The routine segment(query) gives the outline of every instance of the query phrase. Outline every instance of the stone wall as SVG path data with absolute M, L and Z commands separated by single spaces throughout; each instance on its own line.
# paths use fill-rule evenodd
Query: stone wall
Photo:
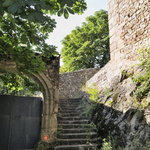
M 114 80 L 111 79 L 116 78 L 121 75 L 121 71 L 132 66 L 133 65 L 138 63 L 136 56 L 136 50 L 143 47 L 147 46 L 150 47 L 150 14 L 149 16 L 150 8 L 150 1 L 148 0 L 123 0 L 125 1 L 119 0 L 108 0 L 108 4 L 109 8 L 108 12 L 109 16 L 110 43 L 111 61 L 107 64 L 94 75 L 95 70 L 92 74 L 90 70 L 90 77 L 89 74 L 85 71 L 80 71 L 84 74 L 83 76 L 78 72 L 69 73 L 60 75 L 60 97 L 64 98 L 72 96 L 75 91 L 80 90 L 80 89 L 87 79 L 91 79 L 90 80 L 86 83 L 90 85 L 96 82 L 97 86 L 101 88 L 105 87 L 109 87 L 113 84 Z M 94 76 L 92 77 L 93 74 Z M 64 86 L 67 85 L 66 87 Z
M 121 72 L 130 68 L 136 64 L 139 63 L 136 56 L 136 51 L 140 48 L 146 47 L 150 47 L 150 0 L 138 0 L 140 1 L 134 0 L 108 0 L 108 1 L 109 10 L 108 8 L 109 23 L 110 45 L 111 59 L 109 63 L 108 63 L 98 72 L 90 79 L 86 82 L 87 86 L 91 86 L 94 83 L 100 89 L 107 87 L 112 87 L 113 84 L 114 86 L 116 81 L 121 79 Z
M 100 138 L 100 141 L 103 142 L 103 139 L 107 139 L 111 137 L 113 142 L 113 146 L 115 150 L 148 150 L 150 138 L 149 135 L 150 131 L 150 127 L 148 117 L 148 111 L 141 110 L 132 108 L 128 109 L 126 112 L 122 113 L 122 112 L 117 110 L 112 107 L 107 107 L 109 106 L 99 103 L 98 103 L 92 112 L 92 121 L 96 124 Z
M 80 92 L 82 87 L 86 82 L 88 80 L 100 69 L 92 68 L 91 69 L 87 69 L 73 72 L 64 73 L 60 74 L 60 81 L 59 92 L 60 92 L 59 94 L 61 99 L 69 98 L 77 96 L 81 95 L 80 94 L 79 92 Z
M 101 90 L 105 88 L 109 88 L 113 86 L 113 85 L 118 83 L 121 78 L 122 74 L 123 71 L 128 69 L 131 68 L 133 69 L 133 72 L 136 72 L 136 68 L 139 66 L 134 66 L 140 62 L 138 61 L 130 61 L 125 59 L 123 60 L 118 64 L 114 63 L 116 62 L 111 61 L 109 62 L 102 68 L 96 73 L 86 82 L 86 86 L 90 87 L 94 84 L 99 90 Z
M 120 65 L 120 67 L 116 65 L 111 61 L 107 64 L 91 78 L 86 82 L 86 87 L 90 87 L 94 84 L 96 90 L 99 90 L 99 94 L 96 101 L 93 102 L 93 107 L 90 103 L 91 109 L 87 114 L 91 114 L 92 111 L 92 116 L 90 116 L 91 120 L 95 123 L 96 127 L 97 127 L 101 142 L 111 136 L 113 140 L 112 140 L 116 150 L 118 150 L 120 146 L 122 150 L 138 150 L 136 149 L 144 150 L 148 150 L 148 143 L 150 140 L 150 104 L 150 90 L 148 95 L 144 97 L 144 99 L 137 100 L 134 94 L 138 88 L 137 84 L 132 81 L 133 77 L 143 73 L 141 67 L 138 65 L 134 65 L 137 63 L 134 61 L 124 60 Z M 88 101 L 88 94 L 85 94 L 82 100 L 84 101 L 83 110 L 88 106 L 88 110 L 90 101 Z
M 99 90 L 104 88 L 107 87 L 107 88 L 111 87 L 114 82 L 115 82 L 121 78 L 121 75 L 122 71 L 128 68 L 128 66 L 131 66 L 138 63 L 138 61 L 132 61 L 126 60 L 125 59 L 117 65 L 116 62 L 110 61 L 103 67 L 104 68 L 98 69 L 91 68 L 93 69 L 88 69 L 72 72 L 64 73 L 60 74 L 59 89 L 59 95 L 60 99 L 72 98 L 73 97 L 80 96 L 81 94 L 80 95 L 81 88 L 85 85 L 89 87 L 90 87 L 94 84 Z M 115 77 L 117 80 L 114 80 Z
M 110 42 L 111 60 L 116 62 L 118 64 L 123 60 L 121 59 L 135 60 L 136 50 L 144 46 L 150 46 L 150 1 L 148 0 L 108 0 L 108 4 L 109 8 L 108 10 L 109 14 L 109 22 L 110 38 Z

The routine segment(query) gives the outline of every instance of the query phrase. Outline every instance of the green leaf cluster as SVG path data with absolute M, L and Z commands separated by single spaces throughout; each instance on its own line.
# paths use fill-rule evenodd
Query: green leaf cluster
M 72 71 L 80 70 L 81 69 L 92 68 L 96 67 L 98 68 L 102 67 L 108 62 L 110 58 L 109 41 L 108 20 L 108 15 L 107 11 L 101 10 L 96 12 L 95 12 L 94 16 L 87 17 L 85 22 L 82 25 L 82 27 L 78 27 L 74 30 L 62 40 L 63 47 L 61 51 L 62 60 L 64 64 L 62 67 L 62 72 L 67 70 L 67 72 Z
M 59 8 L 57 15 L 58 13 L 58 17 L 59 16 L 65 15 L 63 16 L 67 19 L 69 16 L 69 14 L 76 14 L 74 13 L 82 14 L 86 8 L 86 3 L 82 0 L 77 1 L 73 1 L 63 0 L 64 1 L 60 0 L 59 0 L 60 4 L 60 10 Z
M 58 53 L 55 46 L 47 44 L 46 41 L 48 39 L 49 35 L 53 31 L 56 26 L 55 20 L 51 18 L 51 14 L 52 15 L 58 14 L 61 9 L 68 11 L 64 13 L 65 18 L 68 18 L 69 14 L 79 13 L 83 12 L 86 8 L 86 4 L 85 4 L 84 0 L 28 0 L 1 0 L 0 5 L 0 56 L 1 60 L 10 60 L 16 63 L 16 68 L 24 80 L 23 74 L 32 73 L 39 73 L 43 71 L 48 60 L 53 56 L 58 55 Z M 78 6 L 78 10 L 74 9 Z M 15 77 L 11 74 L 13 79 Z M 4 83 L 5 81 L 4 77 L 0 79 L 4 79 Z M 15 83 L 12 85 L 17 86 Z M 7 74 L 8 79 L 9 81 L 9 77 Z
M 44 17 L 48 19 L 42 22 L 31 22 L 30 20 L 21 18 L 18 14 L 18 16 L 13 15 L 9 13 L 5 12 L 3 16 L 1 17 L 0 18 L 1 21 L 0 26 L 0 55 L 2 59 L 12 59 L 10 60 L 16 62 L 18 71 L 37 73 L 45 69 L 45 64 L 42 58 L 43 54 L 45 56 L 45 52 L 49 51 L 49 55 L 46 55 L 49 58 L 56 53 L 56 47 L 51 45 L 49 45 L 45 42 L 48 37 L 49 33 L 52 32 L 56 24 L 54 20 L 47 16 Z M 40 54 L 40 56 L 37 56 L 36 52 Z
M 0 3 L 1 10 L 0 11 L 0 54 L 1 58 L 8 58 L 17 63 L 17 69 L 36 73 L 42 71 L 45 63 L 43 61 L 36 53 L 39 53 L 41 57 L 46 57 L 46 59 L 58 54 L 56 51 L 56 47 L 52 45 L 49 45 L 45 42 L 49 35 L 53 31 L 56 26 L 56 23 L 54 19 L 51 19 L 50 15 L 59 13 L 60 9 L 68 9 L 68 15 L 64 14 L 65 17 L 69 16 L 69 14 L 74 7 L 78 7 L 82 10 L 75 11 L 75 10 L 72 11 L 75 13 L 83 12 L 86 8 L 86 4 L 85 4 L 84 0 L 72 0 L 68 1 L 56 0 L 2 0 Z
M 99 97 L 99 90 L 93 87 L 89 87 L 87 88 L 87 92 L 89 95 L 89 99 L 93 101 L 97 101 Z
M 60 15 L 64 14 L 64 18 L 68 18 L 70 12 L 71 14 L 78 13 L 83 13 L 86 8 L 86 4 L 84 0 L 2 0 L 1 4 L 2 8 L 0 12 L 2 15 L 6 12 L 5 11 L 9 13 L 9 14 L 18 15 L 22 18 L 27 19 L 34 22 L 42 22 L 46 20 L 45 14 L 49 13 L 50 14 L 56 14 Z
M 95 102 L 97 102 L 99 98 L 99 94 L 100 90 L 94 85 L 96 84 L 92 84 L 91 87 L 85 86 L 82 87 L 82 90 L 86 92 L 86 94 L 87 92 L 89 96 L 89 100 Z
M 112 141 L 111 141 L 109 136 L 109 140 L 103 139 L 103 144 L 101 150 L 113 150 L 112 143 Z
M 30 96 L 34 95 L 36 91 L 42 91 L 43 89 L 26 75 L 19 73 L 13 73 L 6 70 L 1 70 L 0 79 L 0 94 L 3 95 L 17 95 L 26 96 Z

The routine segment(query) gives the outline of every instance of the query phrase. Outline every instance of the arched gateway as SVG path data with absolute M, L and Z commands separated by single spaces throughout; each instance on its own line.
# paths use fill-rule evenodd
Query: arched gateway
M 38 74 L 29 74 L 29 78 L 30 77 L 36 82 L 42 86 L 44 90 L 43 94 L 44 96 L 44 100 L 42 110 L 42 115 L 41 133 L 40 137 L 41 136 L 40 140 L 48 143 L 52 143 L 55 140 L 57 131 L 57 117 L 58 109 L 59 91 L 59 57 L 52 57 L 46 65 L 46 68 L 42 73 Z M 0 63 L 0 68 L 4 68 L 15 71 L 16 70 L 16 66 L 13 62 L 5 60 L 1 60 Z

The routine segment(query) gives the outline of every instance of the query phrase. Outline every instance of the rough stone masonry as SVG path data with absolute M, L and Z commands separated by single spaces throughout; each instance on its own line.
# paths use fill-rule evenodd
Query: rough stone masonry
M 118 64 L 124 59 L 131 60 L 129 61 L 135 60 L 136 50 L 144 46 L 149 46 L 150 48 L 150 0 L 108 0 L 108 4 L 109 8 L 108 10 L 109 16 L 110 46 L 111 56 L 111 60 L 116 62 Z

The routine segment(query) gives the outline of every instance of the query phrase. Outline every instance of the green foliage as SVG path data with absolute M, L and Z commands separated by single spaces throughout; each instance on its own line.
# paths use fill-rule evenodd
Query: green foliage
M 28 77 L 26 75 L 19 73 L 14 73 L 3 70 L 3 72 L 1 69 L 2 74 L 0 76 L 0 94 L 3 95 L 17 95 L 26 96 L 30 96 L 35 95 L 33 94 L 37 91 L 42 91 L 42 87 L 41 87 Z
M 139 100 L 140 100 L 147 96 L 148 96 L 148 95 L 150 91 L 150 48 L 144 48 L 146 49 L 142 49 L 138 51 L 139 57 L 140 61 L 141 59 L 141 64 L 139 65 L 143 68 L 144 72 L 144 75 L 139 75 L 135 77 L 132 78 L 133 82 L 135 82 L 137 86 L 136 90 L 135 90 L 134 95 L 138 101 Z
M 37 150 L 46 150 L 45 146 L 41 143 L 39 143 L 36 149 Z
M 61 72 L 66 72 L 95 67 L 102 67 L 108 62 L 110 58 L 109 49 L 109 45 L 108 20 L 108 16 L 107 11 L 101 10 L 96 12 L 95 12 L 94 16 L 87 17 L 86 20 L 88 22 L 82 24 L 82 27 L 76 27 L 76 29 L 71 32 L 71 34 L 66 36 L 62 41 L 63 47 L 61 51 L 61 55 L 63 60 L 64 65 L 62 67 Z
M 90 87 L 86 86 L 85 86 L 81 89 L 85 91 L 88 93 L 89 97 L 90 100 L 94 102 L 98 102 L 97 101 L 99 98 L 99 91 L 100 93 L 99 88 L 98 90 L 94 84 Z
M 68 72 L 69 68 L 68 68 L 63 65 L 63 66 L 60 67 L 60 73 L 63 73 Z
M 2 0 L 0 4 L 1 7 L 0 14 L 0 57 L 4 58 L 8 58 L 17 63 L 17 69 L 24 71 L 32 72 L 36 73 L 42 71 L 44 68 L 44 63 L 41 57 L 45 56 L 44 59 L 50 58 L 53 55 L 57 55 L 56 48 L 55 46 L 49 45 L 45 42 L 48 37 L 49 33 L 51 33 L 56 25 L 55 19 L 51 19 L 50 14 L 54 14 L 59 13 L 60 10 L 63 9 L 65 18 L 68 18 L 69 13 L 82 13 L 86 9 L 86 5 L 84 0 L 75 0 L 77 1 L 72 0 L 68 1 L 56 0 L 41 0 L 43 1 L 35 0 L 28 0 L 24 1 L 16 0 L 8 0 L 6 1 Z M 34 53 L 40 53 L 40 57 Z
M 48 57 L 50 57 L 57 52 L 55 52 L 56 47 L 46 44 L 45 41 L 48 37 L 48 34 L 54 30 L 55 24 L 56 24 L 54 20 L 49 17 L 45 15 L 46 20 L 42 20 L 38 15 L 39 21 L 35 20 L 31 20 L 30 18 L 24 18 L 22 15 L 16 14 L 18 12 L 13 12 L 10 10 L 15 9 L 21 9 L 19 5 L 19 1 L 14 1 L 17 3 L 10 3 L 13 1 L 6 1 L 10 4 L 9 6 L 4 3 L 4 11 L 5 9 L 4 13 L 0 18 L 1 23 L 0 24 L 0 54 L 1 58 L 6 59 L 12 59 L 10 60 L 16 62 L 18 71 L 37 73 L 45 69 L 45 64 L 42 59 L 43 54 L 44 54 L 48 49 L 49 53 Z M 41 57 L 37 56 L 37 52 L 41 54 Z M 6 6 L 8 7 L 8 10 L 5 10 Z
M 139 60 L 143 63 L 139 64 L 145 69 L 147 70 L 145 71 L 149 73 L 150 71 L 150 48 L 148 47 L 144 48 L 143 48 L 137 51 L 138 53 L 139 58 L 138 56 Z
M 140 110 L 142 110 L 146 108 L 148 108 L 146 107 L 150 105 L 150 102 L 147 101 L 146 98 L 143 99 L 139 101 L 140 100 L 135 98 L 134 101 L 134 106 Z
M 88 96 L 87 100 L 88 98 L 87 102 L 85 98 L 85 100 L 83 99 L 80 104 L 80 108 L 84 109 L 83 110 L 81 114 L 81 116 L 86 116 L 90 118 L 92 116 L 90 116 L 92 111 L 91 110 L 95 107 L 96 103 L 94 102 L 97 102 L 99 98 L 99 90 L 95 87 L 94 83 L 91 87 L 84 86 L 82 89 L 82 91 L 85 91 L 88 95 Z
M 82 14 L 83 12 L 86 8 L 86 2 L 85 4 L 84 0 L 72 1 L 74 0 L 69 1 L 71 0 L 67 1 L 69 0 L 65 0 L 61 1 L 63 0 L 59 0 L 57 1 L 61 3 L 57 5 L 59 5 L 59 9 L 57 15 L 58 13 L 58 17 L 59 16 L 65 15 L 63 16 L 67 19 L 69 17 L 69 13 L 72 14 L 79 13 L 77 14 Z
M 27 19 L 34 22 L 42 22 L 48 20 L 45 15 L 46 14 L 58 14 L 59 16 L 64 15 L 65 18 L 70 12 L 71 14 L 78 13 L 78 14 L 83 13 L 83 12 L 86 8 L 86 2 L 85 4 L 84 0 L 62 0 L 40 0 L 42 1 L 36 0 L 28 0 L 24 1 L 16 0 L 2 0 L 1 2 L 1 6 L 2 8 L 0 12 L 1 16 L 2 15 L 6 12 L 10 14 L 12 14 L 16 16 L 20 16 L 22 18 Z M 62 13 L 59 12 L 63 11 L 62 12 Z
M 129 72 L 127 71 L 129 70 L 121 70 L 121 77 L 120 82 L 124 81 L 123 80 L 128 78 L 132 76 L 132 75 L 134 75 Z
M 150 150 L 150 143 L 148 142 L 144 145 L 138 140 L 140 139 L 134 139 L 129 147 L 126 146 L 126 148 L 122 148 L 118 146 L 120 145 L 117 145 L 117 148 L 115 148 L 114 143 L 111 136 L 107 136 L 109 137 L 107 139 L 103 139 L 103 144 L 101 149 L 99 150 Z
M 21 90 L 16 88 L 19 86 L 15 78 L 20 78 L 24 79 L 23 72 L 24 74 L 31 73 L 37 73 L 41 72 L 45 69 L 45 65 L 52 56 L 58 55 L 58 52 L 56 52 L 56 47 L 52 45 L 46 44 L 46 39 L 48 39 L 49 34 L 53 31 L 56 26 L 55 20 L 51 18 L 51 15 L 58 14 L 59 16 L 64 15 L 65 18 L 68 18 L 70 13 L 72 14 L 76 13 L 81 14 L 86 8 L 86 3 L 82 0 L 25 0 L 1 0 L 0 5 L 0 56 L 1 60 L 10 60 L 16 63 L 17 71 L 21 74 L 14 76 L 16 75 L 11 74 L 11 78 L 14 78 L 17 84 L 13 83 L 16 87 L 15 90 L 20 91 Z M 8 84 L 5 84 L 6 80 L 3 76 L 0 80 L 4 79 L 3 86 Z M 10 76 L 7 74 L 8 80 L 10 80 Z M 12 88 L 7 91 L 13 91 Z M 63 13 L 59 14 L 62 9 Z M 9 89 L 11 87 L 9 84 Z
M 114 145 L 114 141 L 113 141 L 111 136 L 108 136 L 107 139 L 103 139 L 103 144 L 101 149 L 99 150 L 150 150 L 150 144 L 148 141 L 147 143 L 143 145 L 139 140 L 140 139 L 134 139 L 130 145 L 131 146 L 126 146 L 126 148 L 122 148 L 118 146 L 120 145 L 117 145 L 117 149 Z
M 103 139 L 103 145 L 101 149 L 102 150 L 113 150 L 112 144 L 110 138 L 108 141 L 105 139 Z
M 90 100 L 95 101 L 97 101 L 99 96 L 99 91 L 97 89 L 93 88 L 89 87 L 91 88 L 88 88 L 88 91 L 87 91 L 90 96 L 89 95 Z
M 111 96 L 112 92 L 111 94 L 110 88 L 106 87 L 104 87 L 104 95 L 107 97 Z

